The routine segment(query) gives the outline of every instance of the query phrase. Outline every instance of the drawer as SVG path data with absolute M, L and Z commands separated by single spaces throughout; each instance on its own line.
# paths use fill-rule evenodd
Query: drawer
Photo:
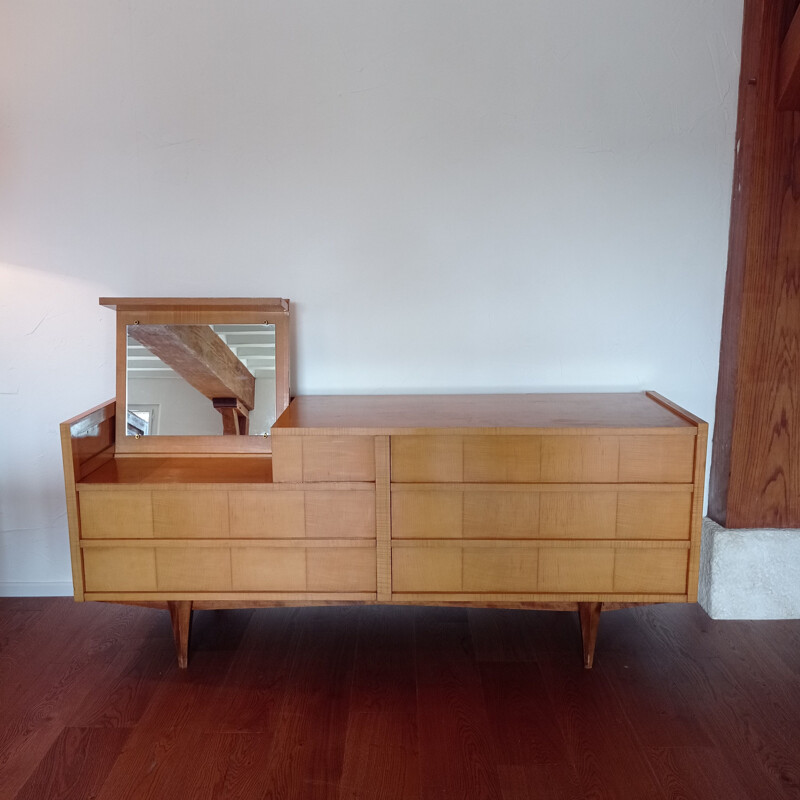
M 398 483 L 618 483 L 692 483 L 695 437 L 691 435 L 558 435 L 498 436 L 473 435 L 391 436 L 392 481 Z
M 342 490 L 311 490 L 229 491 L 231 538 L 376 538 L 375 510 L 375 493 L 373 487 Z
M 227 538 L 229 534 L 229 520 L 228 495 L 227 491 L 211 490 L 160 490 L 152 492 L 153 518 L 153 535 L 157 538 L 202 538 L 206 539 Z
M 186 538 L 199 539 L 256 538 L 376 538 L 374 485 L 358 484 L 347 489 L 288 489 L 212 491 L 186 490 L 130 490 L 84 491 L 80 493 L 81 532 L 84 539 L 161 539 Z
M 214 591 L 230 591 L 231 583 L 230 549 L 225 547 L 140 547 L 111 546 L 86 548 L 83 552 L 86 591 L 91 592 Z
M 108 491 L 84 491 L 79 494 L 79 509 L 81 528 L 81 537 L 89 539 L 102 538 L 153 538 L 153 521 L 152 492 L 145 490 L 115 490 Z
M 228 491 L 190 490 L 126 490 L 114 489 L 105 491 L 83 491 L 79 493 L 79 509 L 81 525 L 81 538 L 86 539 L 219 538 L 229 537 L 229 518 Z
M 376 592 L 376 547 L 372 544 L 345 546 L 275 546 L 263 545 L 243 546 L 208 546 L 204 544 L 181 546 L 144 546 L 130 547 L 114 545 L 84 548 L 83 553 L 86 592 L 220 592 L 241 591 L 264 592 Z
M 650 549 L 639 543 L 630 547 L 598 547 L 586 542 L 568 547 L 476 543 L 428 543 L 396 545 L 392 550 L 392 593 L 467 594 L 633 594 L 642 595 L 685 594 L 689 551 L 684 547 L 659 547 Z
M 154 591 L 158 589 L 156 575 L 155 548 L 143 547 L 128 547 L 110 546 L 87 549 L 83 550 L 84 583 L 86 592 L 129 592 Z
M 466 545 L 456 546 L 397 547 L 392 550 L 392 592 L 449 593 L 521 593 L 537 591 L 538 577 L 538 549 L 534 547 L 526 548 L 481 547 Z
M 687 540 L 690 535 L 692 493 L 682 487 L 665 487 L 666 491 L 617 490 L 614 486 L 596 491 L 549 491 L 545 485 L 530 489 L 512 486 L 487 488 L 471 486 L 419 488 L 407 485 L 395 485 L 392 491 L 392 535 L 394 539 L 662 539 Z
M 188 547 L 155 547 L 156 557 L 157 585 L 159 591 L 180 591 L 203 592 L 216 591 L 223 592 L 232 590 L 231 569 L 231 549 L 227 547 Z
M 375 451 L 374 436 L 291 436 L 279 435 L 272 437 L 273 465 L 273 478 L 276 483 L 289 482 L 375 482 Z
M 233 582 L 235 590 L 242 591 L 370 592 L 376 592 L 376 550 L 374 546 L 355 547 L 235 547 L 232 551 Z

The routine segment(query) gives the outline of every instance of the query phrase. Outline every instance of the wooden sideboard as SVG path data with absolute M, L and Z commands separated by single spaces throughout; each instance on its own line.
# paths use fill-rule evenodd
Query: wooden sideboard
M 509 608 L 546 608 L 579 611 L 586 667 L 591 667 L 600 611 L 635 604 L 696 601 L 707 433 L 707 424 L 658 395 L 651 393 L 588 394 L 296 397 L 271 428 L 272 453 L 245 452 L 228 455 L 119 452 L 115 440 L 117 407 L 113 401 L 62 424 L 62 433 L 75 599 L 135 603 L 170 609 L 180 664 L 186 666 L 191 609 L 290 605 L 359 603 L 464 605 Z

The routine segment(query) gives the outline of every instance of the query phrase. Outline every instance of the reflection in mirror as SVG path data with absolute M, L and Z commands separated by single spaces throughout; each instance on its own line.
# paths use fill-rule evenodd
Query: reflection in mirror
M 275 325 L 234 324 L 196 325 L 161 324 L 157 325 L 128 325 L 127 330 L 126 395 L 127 435 L 140 436 L 165 435 L 263 435 L 268 433 L 276 418 L 276 386 Z

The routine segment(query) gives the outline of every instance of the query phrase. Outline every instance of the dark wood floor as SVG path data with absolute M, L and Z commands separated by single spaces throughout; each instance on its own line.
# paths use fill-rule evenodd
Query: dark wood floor
M 609 612 L 602 616 L 595 670 L 582 670 L 577 615 L 568 613 L 384 607 L 281 609 L 195 613 L 189 670 L 177 670 L 167 612 L 101 604 L 79 604 L 60 599 L 0 599 L 0 799 L 9 800 L 164 798 L 303 798 L 458 798 L 599 798 L 735 800 L 800 797 L 800 622 L 712 622 L 697 606 L 665 606 Z

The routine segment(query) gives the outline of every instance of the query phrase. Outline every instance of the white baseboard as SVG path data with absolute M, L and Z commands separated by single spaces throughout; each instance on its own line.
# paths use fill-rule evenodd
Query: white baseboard
M 73 596 L 73 586 L 71 581 L 60 581 L 58 582 L 0 582 L 0 597 L 42 597 Z
M 727 529 L 706 518 L 703 525 L 700 574 L 699 603 L 713 619 L 800 619 L 800 530 L 764 529 Z

